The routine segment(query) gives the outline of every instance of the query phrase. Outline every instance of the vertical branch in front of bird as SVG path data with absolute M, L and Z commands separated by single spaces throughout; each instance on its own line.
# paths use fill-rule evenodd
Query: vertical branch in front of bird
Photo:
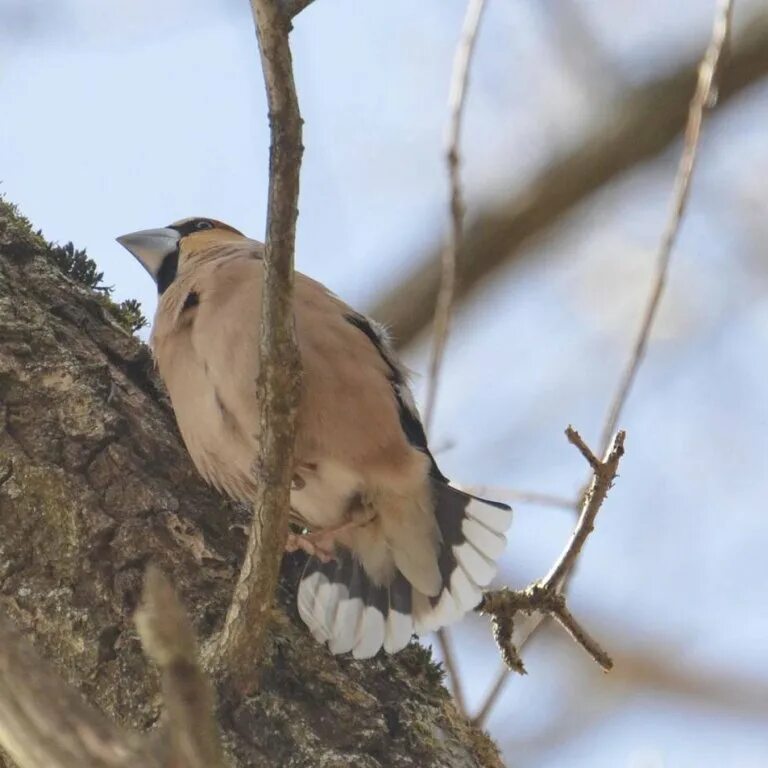
M 667 279 L 673 250 L 687 206 L 705 111 L 716 105 L 717 83 L 727 42 L 730 36 L 733 0 L 718 0 L 710 41 L 699 66 L 697 84 L 690 106 L 685 130 L 683 150 L 675 177 L 672 203 L 668 220 L 661 237 L 651 289 L 627 365 L 623 372 L 612 400 L 602 429 L 600 446 L 603 453 L 607 451 L 646 353 L 648 342 L 657 316 Z M 502 691 L 510 669 L 503 667 L 484 701 L 474 722 L 482 727 Z M 583 504 L 589 499 L 591 485 L 587 485 L 579 495 Z M 561 590 L 566 588 L 572 569 L 562 575 Z M 526 636 L 526 641 L 534 636 L 537 626 Z
M 450 193 L 449 213 L 450 229 L 441 257 L 441 276 L 433 323 L 433 340 L 430 359 L 424 414 L 424 423 L 427 433 L 431 431 L 441 368 L 449 333 L 455 294 L 457 255 L 462 243 L 465 206 L 461 176 L 459 146 L 471 62 L 485 5 L 485 0 L 469 0 L 466 10 L 459 42 L 455 51 L 449 93 L 449 117 L 446 156 Z M 460 711 L 466 715 L 466 702 L 448 629 L 440 628 L 436 634 L 452 692 Z
M 241 690 L 249 687 L 262 655 L 288 529 L 296 412 L 298 403 L 301 371 L 294 330 L 293 308 L 294 257 L 300 170 L 303 151 L 301 118 L 293 74 L 292 58 L 289 43 L 290 19 L 278 0 L 251 0 L 267 96 L 271 134 L 268 208 L 266 226 L 259 379 L 256 383 L 260 407 L 260 452 L 255 469 L 258 485 L 246 553 L 223 629 L 210 652 L 214 660 Z

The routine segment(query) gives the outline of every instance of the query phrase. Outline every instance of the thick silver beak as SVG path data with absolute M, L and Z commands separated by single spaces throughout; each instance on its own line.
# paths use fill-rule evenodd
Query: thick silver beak
M 116 237 L 117 242 L 127 249 L 142 264 L 156 282 L 161 267 L 165 258 L 177 251 L 180 234 L 172 228 L 160 228 L 139 231 Z

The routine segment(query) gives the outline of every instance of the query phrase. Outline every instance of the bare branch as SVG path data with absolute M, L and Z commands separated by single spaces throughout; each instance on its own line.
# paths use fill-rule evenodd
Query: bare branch
M 610 449 L 602 461 L 597 460 L 573 427 L 568 427 L 566 434 L 570 442 L 577 446 L 593 468 L 594 474 L 589 488 L 584 497 L 582 510 L 569 542 L 544 579 L 520 591 L 505 589 L 485 592 L 479 611 L 492 615 L 494 635 L 505 663 L 509 668 L 520 673 L 524 672 L 523 662 L 512 640 L 515 616 L 519 612 L 530 614 L 536 612 L 553 617 L 592 658 L 606 671 L 613 666 L 610 657 L 578 622 L 568 609 L 562 589 L 594 527 L 594 521 L 616 476 L 619 463 L 624 453 L 625 433 L 618 432 Z M 487 712 L 491 705 L 489 696 L 481 711 Z M 499 683 L 493 690 L 494 698 L 502 688 Z
M 493 684 L 490 688 L 480 708 L 475 716 L 471 720 L 477 727 L 484 728 L 488 718 L 510 677 L 510 669 L 521 674 L 525 673 L 525 669 L 519 670 L 508 664 L 506 660 L 502 657 L 503 665 L 499 671 Z M 512 631 L 510 628 L 509 634 L 511 637 Z
M 433 322 L 433 341 L 424 411 L 425 429 L 429 432 L 432 421 L 440 372 L 451 321 L 456 279 L 456 259 L 462 242 L 465 207 L 463 195 L 460 166 L 460 142 L 462 123 L 471 63 L 480 24 L 485 6 L 485 0 L 469 0 L 466 10 L 460 39 L 455 52 L 449 97 L 450 116 L 448 129 L 446 158 L 450 189 L 450 232 L 446 245 L 442 250 L 440 284 Z
M 743 38 L 736 49 L 729 50 L 728 79 L 719 77 L 719 66 L 724 48 L 729 39 L 733 0 L 720 0 L 709 45 L 699 66 L 697 84 L 687 115 L 683 153 L 678 167 L 670 217 L 664 232 L 657 260 L 656 274 L 639 332 L 627 367 L 621 379 L 608 413 L 601 437 L 601 450 L 606 451 L 642 361 L 664 288 L 672 251 L 687 203 L 705 109 L 714 106 L 714 97 L 716 90 L 721 99 L 740 90 L 739 83 L 746 84 L 750 78 L 744 76 L 750 72 L 763 74 L 768 67 L 768 60 L 763 61 L 755 45 L 757 38 L 764 38 L 763 49 L 768 51 L 768 16 L 764 15 L 753 18 L 750 28 L 753 36 Z M 490 690 L 474 722 L 482 723 L 490 712 L 502 690 L 508 671 L 504 670 Z M 564 565 L 562 556 L 547 578 L 564 590 L 571 567 Z M 583 441 L 575 442 L 570 434 L 569 439 L 577 445 L 594 470 L 596 459 Z M 599 473 L 595 472 L 592 482 L 579 496 L 587 506 Z M 562 616 L 556 617 L 563 626 Z M 535 627 L 526 640 L 535 633 Z
M 592 452 L 590 448 L 586 444 L 578 433 L 570 425 L 566 430 L 566 436 L 571 443 L 577 447 L 592 469 L 596 473 L 600 471 L 601 463 Z
M 697 88 L 691 101 L 685 135 L 683 152 L 678 167 L 669 219 L 663 234 L 657 258 L 656 270 L 649 298 L 631 354 L 630 358 L 608 412 L 601 439 L 601 446 L 606 447 L 616 429 L 618 422 L 645 354 L 649 337 L 656 317 L 666 282 L 673 248 L 677 238 L 689 196 L 692 176 L 695 165 L 704 112 L 715 105 L 716 81 L 724 47 L 729 36 L 733 0 L 720 0 L 710 43 L 699 68 Z
M 576 431 L 570 425 L 566 430 L 567 439 L 577 447 L 587 459 L 594 473 L 589 487 L 584 497 L 582 512 L 576 524 L 571 539 L 541 584 L 544 589 L 559 588 L 573 568 L 578 557 L 589 535 L 593 529 L 596 516 L 616 476 L 619 463 L 624 454 L 625 433 L 621 431 L 614 436 L 613 441 L 602 461 L 597 460 Z
M 214 715 L 214 698 L 209 682 L 199 667 L 194 631 L 170 582 L 159 569 L 150 566 L 146 573 L 142 604 L 134 617 L 145 652 L 160 667 L 163 698 L 167 715 L 173 761 L 188 768 L 220 768 L 223 763 L 218 727 Z
M 4 616 L 0 616 L 0 745 L 21 768 L 159 768 L 164 763 L 145 746 L 143 739 L 118 727 L 85 702 L 77 691 L 67 684 L 42 660 L 29 643 Z
M 485 0 L 469 0 L 458 45 L 454 57 L 449 96 L 450 114 L 446 158 L 450 189 L 450 212 L 451 225 L 450 234 L 441 255 L 441 280 L 433 323 L 433 342 L 427 384 L 427 391 L 424 409 L 424 428 L 429 432 L 432 423 L 441 368 L 449 333 L 456 279 L 456 257 L 462 241 L 464 213 L 465 209 L 461 181 L 459 148 L 464 107 L 466 99 L 470 67 L 480 24 L 485 6 Z M 440 627 L 436 634 L 454 698 L 460 711 L 466 714 L 466 703 L 448 630 Z
M 578 511 L 580 507 L 578 501 L 559 495 L 533 491 L 525 491 L 497 486 L 475 485 L 462 485 L 463 490 L 474 495 L 488 496 L 500 501 L 513 502 Z
M 290 25 L 277 0 L 251 0 L 267 94 L 271 132 L 269 196 L 267 218 L 258 392 L 261 411 L 260 459 L 256 469 L 259 475 L 253 520 L 243 564 L 222 632 L 212 653 L 220 655 L 222 664 L 242 688 L 249 685 L 261 658 L 282 556 L 287 536 L 296 412 L 299 397 L 300 365 L 296 346 L 292 306 L 295 238 L 302 147 L 302 123 L 293 75 L 289 36 Z
M 458 279 L 456 301 L 464 298 L 496 268 L 522 261 L 525 256 L 524 245 L 546 232 L 595 192 L 641 163 L 657 156 L 669 147 L 685 127 L 688 107 L 683 100 L 695 87 L 699 62 L 698 58 L 681 63 L 674 72 L 628 92 L 581 144 L 551 161 L 538 176 L 500 201 L 484 209 L 468 224 L 458 258 Z M 418 266 L 371 308 L 369 314 L 388 325 L 399 346 L 406 346 L 427 326 L 433 317 L 440 281 L 442 248 L 436 248 L 425 260 L 413 258 Z M 734 39 L 729 51 L 728 66 L 719 84 L 719 101 L 722 105 L 768 74 L 768 13 L 760 10 L 744 23 L 744 32 Z
M 468 716 L 468 711 L 466 697 L 462 680 L 459 670 L 451 634 L 447 627 L 441 627 L 435 633 L 439 645 L 440 653 L 448 680 L 451 693 L 458 709 L 464 716 Z

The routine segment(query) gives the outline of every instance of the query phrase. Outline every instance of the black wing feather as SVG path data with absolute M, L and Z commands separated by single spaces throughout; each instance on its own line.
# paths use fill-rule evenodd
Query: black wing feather
M 389 369 L 388 376 L 397 405 L 401 427 L 410 444 L 417 448 L 427 455 L 430 461 L 430 476 L 445 483 L 449 482 L 439 469 L 434 458 L 429 449 L 426 434 L 418 414 L 405 400 L 403 396 L 403 390 L 407 390 L 408 384 L 404 373 L 393 358 L 386 337 L 373 326 L 369 320 L 360 314 L 350 313 L 343 316 L 347 321 L 365 334 Z

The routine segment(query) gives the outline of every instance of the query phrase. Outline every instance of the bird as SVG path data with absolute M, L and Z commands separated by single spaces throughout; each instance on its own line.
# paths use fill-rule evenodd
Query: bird
M 480 604 L 483 592 L 495 576 L 513 514 L 509 505 L 477 497 L 449 482 L 432 455 L 409 384 L 409 373 L 399 360 L 385 327 L 350 307 L 319 282 L 296 271 L 293 301 L 295 334 L 302 367 L 290 495 L 291 519 L 302 533 L 290 533 L 286 550 L 305 549 L 309 555 L 297 589 L 298 612 L 314 638 L 335 654 L 350 653 L 360 659 L 401 651 L 413 638 L 453 623 Z M 171 401 L 181 435 L 196 468 L 208 483 L 237 501 L 252 501 L 257 487 L 260 423 L 257 390 L 265 245 L 213 218 L 189 217 L 161 228 L 138 231 L 116 238 L 137 259 L 157 284 L 158 302 L 150 338 L 152 354 Z

